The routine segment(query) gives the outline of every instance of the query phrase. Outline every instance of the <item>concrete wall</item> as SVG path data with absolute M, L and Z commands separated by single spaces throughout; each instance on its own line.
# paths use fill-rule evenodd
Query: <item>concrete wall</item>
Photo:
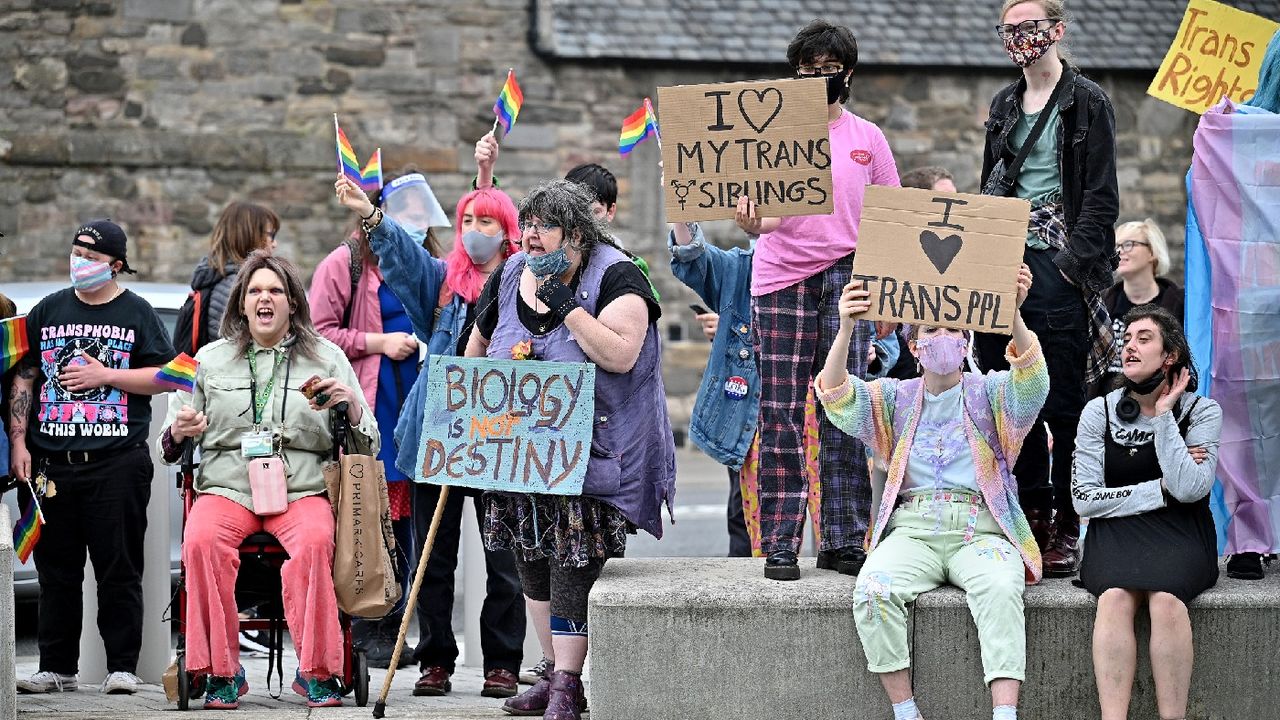
M 761 559 L 613 559 L 606 566 L 590 597 L 591 651 L 590 702 L 594 719 L 666 718 L 814 720 L 887 718 L 891 713 L 878 679 L 867 671 L 852 617 L 853 578 L 814 569 L 810 559 L 799 582 L 785 583 L 764 580 Z M 1187 717 L 1199 720 L 1275 717 L 1276 647 L 1280 647 L 1280 578 L 1274 574 L 1259 582 L 1233 581 L 1223 575 L 1218 585 L 1191 605 L 1196 657 Z M 1025 595 L 1028 663 L 1021 713 L 1026 718 L 1099 718 L 1090 649 L 1095 603 L 1092 597 L 1063 579 L 1029 587 Z M 990 696 L 983 684 L 978 641 L 962 592 L 942 588 L 921 596 L 913 608 L 911 626 L 916 699 L 929 720 L 955 720 L 990 716 Z M 1146 649 L 1149 635 L 1145 618 L 1139 623 L 1139 666 L 1129 718 L 1156 720 L 1154 688 Z
M 15 665 L 16 661 L 15 613 L 16 605 L 13 587 L 13 576 L 16 559 L 10 530 L 13 526 L 7 506 L 0 504 L 0 545 L 0 720 L 15 720 L 17 713 Z

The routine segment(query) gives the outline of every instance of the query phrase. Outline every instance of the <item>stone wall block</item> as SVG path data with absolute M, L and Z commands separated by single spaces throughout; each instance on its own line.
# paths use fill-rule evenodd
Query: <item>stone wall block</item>
M 334 31 L 341 33 L 361 32 L 377 34 L 386 34 L 399 28 L 401 23 L 390 11 L 379 8 L 341 8 L 336 11 L 334 22 Z
M 385 58 L 385 50 L 381 47 L 377 47 L 361 44 L 355 44 L 346 46 L 335 45 L 324 48 L 324 59 L 338 64 L 361 67 L 377 67 L 383 65 Z
M 14 73 L 14 80 L 21 88 L 39 93 L 47 93 L 60 91 L 66 88 L 68 79 L 68 71 L 65 62 L 59 58 L 45 57 L 34 62 L 20 63 Z
M 124 17 L 131 18 L 177 23 L 188 22 L 192 16 L 192 0 L 124 0 Z
M 417 37 L 415 44 L 415 52 L 418 65 L 423 66 L 439 66 L 450 68 L 455 67 L 460 58 L 460 39 L 459 34 L 456 30 L 448 28 L 433 28 L 421 32 Z
M 35 166 L 66 165 L 70 159 L 70 149 L 67 135 L 62 132 L 17 132 L 6 135 L 6 139 L 10 146 L 7 153 L 0 154 L 0 159 L 14 166 L 31 165 Z

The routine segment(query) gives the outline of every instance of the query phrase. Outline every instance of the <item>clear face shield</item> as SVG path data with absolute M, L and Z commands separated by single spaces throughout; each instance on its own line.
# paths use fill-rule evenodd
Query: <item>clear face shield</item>
M 382 208 L 385 214 L 407 230 L 420 232 L 424 234 L 429 227 L 452 227 L 451 222 L 436 198 L 423 175 L 415 173 L 399 177 L 388 183 L 382 194 Z

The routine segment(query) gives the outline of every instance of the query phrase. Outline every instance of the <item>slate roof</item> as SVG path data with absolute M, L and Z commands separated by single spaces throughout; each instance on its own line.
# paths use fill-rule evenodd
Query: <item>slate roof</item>
M 860 64 L 880 65 L 988 67 L 1010 67 L 993 29 L 1001 0 L 644 0 L 534 0 L 534 42 L 537 52 L 553 58 L 768 64 L 783 61 L 787 45 L 796 30 L 817 16 L 851 26 L 859 40 Z M 1090 69 L 1156 70 L 1178 30 L 1186 0 L 1068 0 L 1068 13 L 1076 19 L 1069 25 L 1067 43 L 1080 66 Z M 1280 0 L 1225 0 L 1228 5 L 1280 21 Z

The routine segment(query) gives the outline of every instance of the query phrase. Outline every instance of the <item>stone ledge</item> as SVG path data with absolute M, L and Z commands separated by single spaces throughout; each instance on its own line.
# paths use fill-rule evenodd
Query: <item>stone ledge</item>
M 791 584 L 764 580 L 761 559 L 682 558 L 610 560 L 590 596 L 592 716 L 597 720 L 619 718 L 794 719 L 887 717 L 888 707 L 877 678 L 866 671 L 851 612 L 854 578 L 814 569 L 812 559 L 802 562 L 803 578 Z M 1188 718 L 1214 719 L 1267 716 L 1261 710 L 1274 704 L 1268 693 L 1277 683 L 1276 649 L 1280 642 L 1280 575 L 1256 583 L 1231 580 L 1223 573 L 1218 585 L 1191 604 L 1196 656 Z M 1096 718 L 1098 713 L 1090 649 L 1095 600 L 1066 580 L 1051 580 L 1028 588 L 1025 596 L 1029 662 L 1022 701 L 1025 717 Z M 983 685 L 977 636 L 962 593 L 951 587 L 921 595 L 911 615 L 916 694 L 929 720 L 990 716 L 989 695 Z M 1139 621 L 1139 668 L 1131 706 L 1131 718 L 1156 719 L 1145 618 Z
M 0 526 L 3 530 L 0 534 L 0 720 L 14 720 L 16 716 L 16 652 L 15 619 L 16 605 L 13 587 L 13 580 L 15 557 L 11 533 L 12 524 L 7 506 L 0 504 Z

